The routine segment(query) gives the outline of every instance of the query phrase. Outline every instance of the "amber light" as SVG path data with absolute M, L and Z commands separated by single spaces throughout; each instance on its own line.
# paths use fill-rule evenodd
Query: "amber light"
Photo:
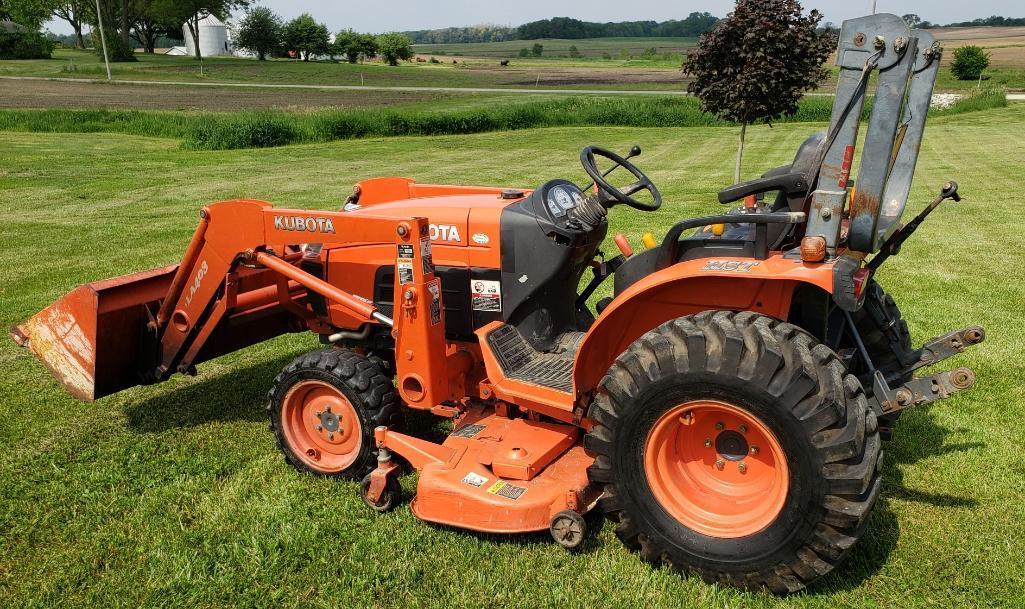
M 820 262 L 824 260 L 826 255 L 826 243 L 824 238 L 820 236 L 807 236 L 802 239 L 800 247 L 800 252 L 802 261 L 809 262 Z

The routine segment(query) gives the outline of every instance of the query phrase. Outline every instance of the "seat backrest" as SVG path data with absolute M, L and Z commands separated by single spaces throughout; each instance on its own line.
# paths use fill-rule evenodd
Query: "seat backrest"
M 873 254 L 895 228 L 906 204 L 942 51 L 928 31 L 910 30 L 902 18 L 889 14 L 877 14 L 844 21 L 838 40 L 837 62 L 840 71 L 831 119 L 815 175 L 811 209 L 818 211 L 809 215 L 806 237 L 823 237 L 829 254 L 834 254 L 839 243 L 841 222 L 847 209 L 850 219 L 848 246 L 853 250 Z M 848 203 L 848 190 L 863 105 L 868 94 L 870 75 L 878 71 L 873 102 L 852 200 Z

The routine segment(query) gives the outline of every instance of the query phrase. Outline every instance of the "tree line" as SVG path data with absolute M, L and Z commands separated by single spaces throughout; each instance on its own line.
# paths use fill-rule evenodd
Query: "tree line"
M 326 24 L 317 22 L 311 14 L 305 13 L 286 23 L 278 15 L 266 7 L 255 7 L 248 11 L 233 29 L 233 42 L 237 48 L 250 52 L 260 60 L 264 60 L 269 56 L 288 56 L 306 61 L 319 56 L 340 56 L 353 63 L 380 56 L 390 65 L 398 65 L 398 61 L 411 59 L 413 55 L 412 42 L 407 36 L 397 33 L 389 33 L 378 35 L 356 32 L 350 29 L 343 30 L 332 36 Z
M 14 21 L 36 33 L 50 19 L 61 20 L 71 25 L 73 45 L 83 49 L 88 46 L 84 32 L 87 27 L 93 33 L 92 48 L 101 49 L 98 22 L 102 21 L 108 52 L 112 61 L 134 61 L 136 45 L 151 54 L 160 38 L 181 39 L 184 25 L 195 42 L 194 53 L 197 60 L 202 57 L 200 48 L 201 22 L 211 14 L 225 22 L 234 10 L 249 9 L 232 30 L 235 47 L 251 52 L 261 60 L 271 56 L 295 57 L 307 61 L 316 56 L 341 56 L 353 63 L 379 55 L 391 65 L 413 58 L 412 42 L 405 35 L 393 33 L 374 35 L 345 30 L 333 35 L 325 24 L 318 22 L 308 13 L 286 22 L 266 7 L 250 7 L 252 0 L 99 0 L 100 14 L 96 10 L 96 0 L 0 0 L 0 17 Z
M 697 37 L 713 28 L 718 18 L 706 12 L 693 12 L 684 20 L 671 20 L 663 22 L 651 21 L 637 21 L 609 23 L 587 22 L 571 18 L 561 17 L 536 21 L 521 25 L 517 28 L 518 38 L 526 40 L 546 38 L 571 39 L 620 37 Z

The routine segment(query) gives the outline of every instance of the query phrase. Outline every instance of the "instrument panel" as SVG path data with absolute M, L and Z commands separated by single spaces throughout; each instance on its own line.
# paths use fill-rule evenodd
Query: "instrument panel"
M 584 197 L 581 191 L 575 185 L 564 183 L 553 185 L 544 195 L 545 204 L 548 211 L 552 218 L 562 218 L 572 209 L 584 201 Z

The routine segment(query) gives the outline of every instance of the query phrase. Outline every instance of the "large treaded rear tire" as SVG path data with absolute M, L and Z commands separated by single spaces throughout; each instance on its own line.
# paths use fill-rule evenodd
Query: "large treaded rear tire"
M 326 348 L 301 355 L 282 370 L 274 380 L 268 395 L 269 428 L 275 434 L 276 442 L 286 462 L 301 472 L 326 477 L 359 480 L 376 466 L 377 449 L 373 436 L 375 427 L 382 425 L 393 426 L 400 422 L 400 403 L 390 376 L 377 362 L 365 356 L 340 348 Z M 321 471 L 309 465 L 289 443 L 283 429 L 282 416 L 283 401 L 291 388 L 300 383 L 309 381 L 322 382 L 333 387 L 348 400 L 358 417 L 362 437 L 354 461 L 347 467 L 339 471 Z
M 754 313 L 718 311 L 683 317 L 666 323 L 638 339 L 611 367 L 588 413 L 596 424 L 585 438 L 585 447 L 597 456 L 588 476 L 606 489 L 600 506 L 617 525 L 616 535 L 646 561 L 715 582 L 747 589 L 766 588 L 775 593 L 794 593 L 833 569 L 861 535 L 880 489 L 881 444 L 875 417 L 856 378 L 848 373 L 835 353 L 795 326 Z M 656 420 L 676 405 L 696 398 L 726 401 L 757 416 L 771 430 L 784 450 L 789 471 L 789 487 L 780 514 L 760 531 L 741 537 L 712 537 L 686 527 L 659 504 L 646 477 L 644 463 L 645 442 Z

